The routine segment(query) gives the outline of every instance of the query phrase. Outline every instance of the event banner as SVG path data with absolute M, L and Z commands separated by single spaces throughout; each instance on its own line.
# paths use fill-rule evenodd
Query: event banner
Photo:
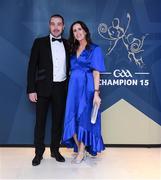
M 79 20 L 84 21 L 89 28 L 91 35 L 92 41 L 100 46 L 102 50 L 105 59 L 106 71 L 101 74 L 100 82 L 102 103 L 101 104 L 101 111 L 103 112 L 107 110 L 122 99 L 127 102 L 153 121 L 159 128 L 161 125 L 161 15 L 160 11 L 161 7 L 161 0 L 86 0 L 84 1 L 76 0 L 0 0 L 0 18 L 1 22 L 0 35 L 0 81 L 1 85 L 0 92 L 0 144 L 33 144 L 33 136 L 35 121 L 35 103 L 30 103 L 26 91 L 26 80 L 28 63 L 32 45 L 35 38 L 45 36 L 49 34 L 49 19 L 52 14 L 61 14 L 65 20 L 65 28 L 63 36 L 68 39 L 70 26 L 74 21 Z M 46 143 L 50 142 L 50 124 L 51 114 L 49 110 L 46 132 Z M 126 109 L 124 113 L 126 117 Z

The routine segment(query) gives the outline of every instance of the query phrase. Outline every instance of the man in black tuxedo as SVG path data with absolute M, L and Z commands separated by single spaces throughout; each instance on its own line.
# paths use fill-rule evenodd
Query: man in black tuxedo
M 50 144 L 51 157 L 54 157 L 57 161 L 61 162 L 65 161 L 64 157 L 60 154 L 59 150 L 62 133 L 65 107 L 67 90 L 67 86 L 69 70 L 69 62 L 68 45 L 67 40 L 63 39 L 62 35 L 64 28 L 64 20 L 62 16 L 56 14 L 56 15 L 51 16 L 49 23 L 50 35 L 45 37 L 35 39 L 31 52 L 28 69 L 27 90 L 29 97 L 30 101 L 36 103 L 36 122 L 34 134 L 35 156 L 32 161 L 32 165 L 35 166 L 40 164 L 43 158 L 43 154 L 45 150 L 45 146 L 44 142 L 46 121 L 47 113 L 50 102 L 52 107 L 52 116 L 51 139 L 51 146 Z

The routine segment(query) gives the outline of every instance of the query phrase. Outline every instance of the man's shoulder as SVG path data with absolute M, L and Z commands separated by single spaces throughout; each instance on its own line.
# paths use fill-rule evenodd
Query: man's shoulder
M 67 39 L 63 38 L 62 39 L 64 44 L 67 50 L 69 50 L 70 44 L 69 46 L 69 41 Z
M 35 38 L 35 42 L 42 42 L 50 40 L 49 39 L 49 35 L 47 36 L 39 37 Z
M 63 38 L 62 37 L 63 42 L 67 44 L 69 43 L 67 39 Z
M 68 40 L 66 38 L 62 37 L 62 40 L 66 42 L 68 42 Z

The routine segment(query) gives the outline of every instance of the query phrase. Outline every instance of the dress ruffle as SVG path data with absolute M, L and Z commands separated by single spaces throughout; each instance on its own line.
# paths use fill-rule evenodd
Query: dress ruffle
M 80 126 L 78 126 L 76 130 L 75 125 L 74 117 L 73 120 L 69 122 L 71 123 L 66 124 L 64 131 L 65 137 L 64 135 L 62 144 L 66 145 L 69 148 L 74 148 L 74 151 L 77 152 L 77 148 L 73 138 L 74 133 L 75 134 L 77 134 L 77 138 L 79 142 L 83 142 L 83 143 L 86 147 L 86 149 L 90 154 L 94 156 L 97 155 L 97 152 L 100 152 L 104 150 L 105 148 L 104 144 L 103 143 L 102 136 L 97 137 L 95 134 Z

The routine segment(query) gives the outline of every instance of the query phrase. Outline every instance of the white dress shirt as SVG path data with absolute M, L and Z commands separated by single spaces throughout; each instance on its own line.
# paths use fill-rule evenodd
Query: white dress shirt
M 66 78 L 66 57 L 65 48 L 63 42 L 55 41 L 52 42 L 52 38 L 56 38 L 50 34 L 50 40 L 52 56 L 53 66 L 53 81 L 56 82 L 60 82 L 65 80 Z M 59 37 L 55 39 L 59 39 L 62 37 Z

